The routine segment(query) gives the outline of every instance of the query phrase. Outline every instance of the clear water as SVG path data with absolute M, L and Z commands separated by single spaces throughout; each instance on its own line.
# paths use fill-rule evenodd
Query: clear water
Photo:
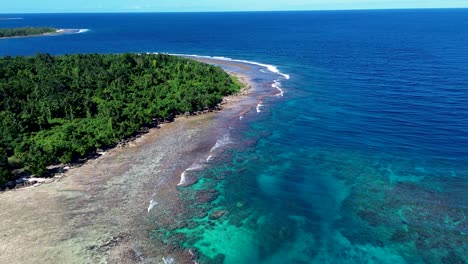
M 45 52 L 56 54 L 86 52 L 162 52 L 222 56 L 277 65 L 281 71 L 291 75 L 291 80 L 281 79 L 286 95 L 267 99 L 261 112 L 236 123 L 229 136 L 233 143 L 204 170 L 195 172 L 201 180 L 195 185 L 180 189 L 187 201 L 189 217 L 185 228 L 170 231 L 156 230 L 154 236 L 183 246 L 199 249 L 201 263 L 464 263 L 468 257 L 468 21 L 468 10 L 457 10 L 419 10 L 241 13 L 157 14 L 88 14 L 22 15 L 23 20 L 0 20 L 0 27 L 32 25 L 91 29 L 87 33 L 50 37 L 0 40 L 0 55 L 23 55 Z M 219 194 L 213 201 L 201 204 L 196 202 L 198 192 L 208 190 Z M 207 217 L 216 210 L 226 210 L 226 214 L 215 221 Z

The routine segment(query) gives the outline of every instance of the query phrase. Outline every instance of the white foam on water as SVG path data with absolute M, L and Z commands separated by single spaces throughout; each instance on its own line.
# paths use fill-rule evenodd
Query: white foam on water
M 219 148 L 229 144 L 231 144 L 233 143 L 228 134 L 224 134 L 222 138 L 218 139 L 215 145 L 211 148 L 210 152 L 212 152 Z
M 192 166 L 187 169 L 187 171 L 191 171 L 198 170 L 202 169 L 204 167 L 200 164 L 194 163 Z
M 186 54 L 171 54 L 169 55 L 182 56 L 192 57 L 210 59 L 226 61 L 237 62 L 256 65 L 258 66 L 267 68 L 269 71 L 282 76 L 286 79 L 290 79 L 290 75 L 288 74 L 282 73 L 277 67 L 277 66 L 272 65 L 253 61 L 243 60 L 234 59 L 226 57 L 218 56 L 204 56 L 198 55 L 192 54 L 194 55 Z
M 196 255 L 190 248 L 188 251 L 192 258 L 196 257 Z M 192 263 L 195 264 L 199 264 L 196 260 L 192 260 Z
M 277 81 L 279 80 L 274 80 L 274 82 L 271 86 L 279 91 L 279 93 L 275 95 L 278 96 L 284 96 L 284 92 L 282 88 L 281 87 L 281 82 Z
M 183 185 L 187 182 L 186 177 L 186 172 L 191 171 L 199 170 L 203 168 L 203 166 L 199 164 L 195 163 L 193 164 L 183 172 L 182 173 L 180 177 L 181 178 L 179 184 L 177 184 L 178 186 Z
M 258 66 L 263 66 L 268 68 L 268 70 L 270 70 L 272 72 L 280 75 L 287 79 L 287 80 L 290 79 L 290 75 L 282 73 L 283 72 L 279 71 L 277 67 L 272 65 L 262 64 L 264 65 L 260 65 Z
M 173 257 L 167 256 L 169 257 L 163 257 L 162 259 L 164 264 L 174 264 L 175 262 L 175 261 Z
M 91 30 L 87 29 L 58 29 L 57 28 L 56 33 L 72 34 L 76 34 L 85 33 Z
M 262 104 L 261 103 L 261 102 L 257 104 L 256 109 L 257 113 L 260 113 L 261 111 L 261 107 L 265 106 Z
M 206 162 L 208 162 L 212 159 L 212 155 L 209 155 L 206 160 Z
M 185 175 L 186 171 L 185 171 L 181 174 L 180 179 L 180 183 L 179 181 L 178 186 L 182 185 L 186 183 L 186 177 Z
M 158 206 L 158 202 L 153 199 L 150 201 L 150 202 L 149 206 L 147 212 L 148 210 L 148 214 L 157 204 Z

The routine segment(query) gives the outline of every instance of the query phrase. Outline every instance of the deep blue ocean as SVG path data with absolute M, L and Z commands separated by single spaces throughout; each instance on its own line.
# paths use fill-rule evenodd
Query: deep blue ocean
M 180 242 L 181 246 L 198 248 L 203 263 L 468 263 L 468 9 L 438 10 L 336 11 L 298 12 L 102 14 L 46 14 L 4 15 L 0 17 L 20 17 L 20 20 L 0 20 L 0 27 L 33 26 L 49 26 L 59 28 L 90 29 L 80 34 L 0 40 L 0 55 L 32 55 L 38 52 L 56 54 L 81 53 L 160 52 L 226 57 L 275 65 L 283 73 L 290 75 L 290 80 L 281 79 L 284 96 L 272 98 L 264 103 L 261 113 L 250 119 L 230 137 L 238 145 L 229 150 L 208 169 L 199 172 L 201 180 L 190 188 L 216 188 L 221 195 L 212 207 L 226 209 L 230 212 L 214 225 L 207 219 L 192 219 L 197 223 L 173 232 L 183 234 L 186 239 Z

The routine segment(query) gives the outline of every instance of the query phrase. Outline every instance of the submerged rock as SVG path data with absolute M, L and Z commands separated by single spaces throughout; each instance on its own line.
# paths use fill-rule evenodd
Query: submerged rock
M 208 261 L 207 262 L 207 263 L 212 264 L 220 264 L 224 263 L 224 261 L 226 257 L 224 254 L 219 254 L 217 255 L 212 259 Z
M 462 259 L 462 258 L 452 251 L 451 250 L 446 256 L 442 258 L 442 263 L 445 264 L 464 264 L 467 262 Z
M 210 189 L 206 190 L 198 191 L 196 195 L 197 202 L 200 204 L 203 204 L 211 202 L 215 200 L 218 196 L 218 194 L 216 190 L 212 189 Z
M 216 220 L 220 218 L 224 215 L 228 213 L 228 211 L 224 210 L 216 210 L 209 216 L 210 220 Z

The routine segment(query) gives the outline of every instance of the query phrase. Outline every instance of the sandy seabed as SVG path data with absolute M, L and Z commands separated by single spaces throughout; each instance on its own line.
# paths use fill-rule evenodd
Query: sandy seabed
M 222 111 L 195 116 L 176 118 L 174 122 L 161 125 L 123 147 L 110 150 L 98 158 L 87 162 L 81 166 L 70 169 L 60 180 L 35 187 L 28 187 L 0 193 L 0 263 L 140 263 L 163 263 L 163 257 L 170 256 L 177 263 L 192 263 L 190 252 L 179 248 L 169 248 L 161 242 L 150 238 L 156 222 L 160 225 L 177 225 L 171 222 L 174 216 L 183 214 L 178 188 L 181 173 L 196 160 L 204 158 L 228 126 L 220 120 L 220 116 L 235 118 L 252 107 L 251 99 L 244 90 L 243 95 L 227 97 Z M 242 81 L 252 87 L 248 76 L 237 74 Z M 239 64 L 239 69 L 245 70 L 245 64 Z M 232 62 L 228 64 L 229 68 L 235 68 Z

